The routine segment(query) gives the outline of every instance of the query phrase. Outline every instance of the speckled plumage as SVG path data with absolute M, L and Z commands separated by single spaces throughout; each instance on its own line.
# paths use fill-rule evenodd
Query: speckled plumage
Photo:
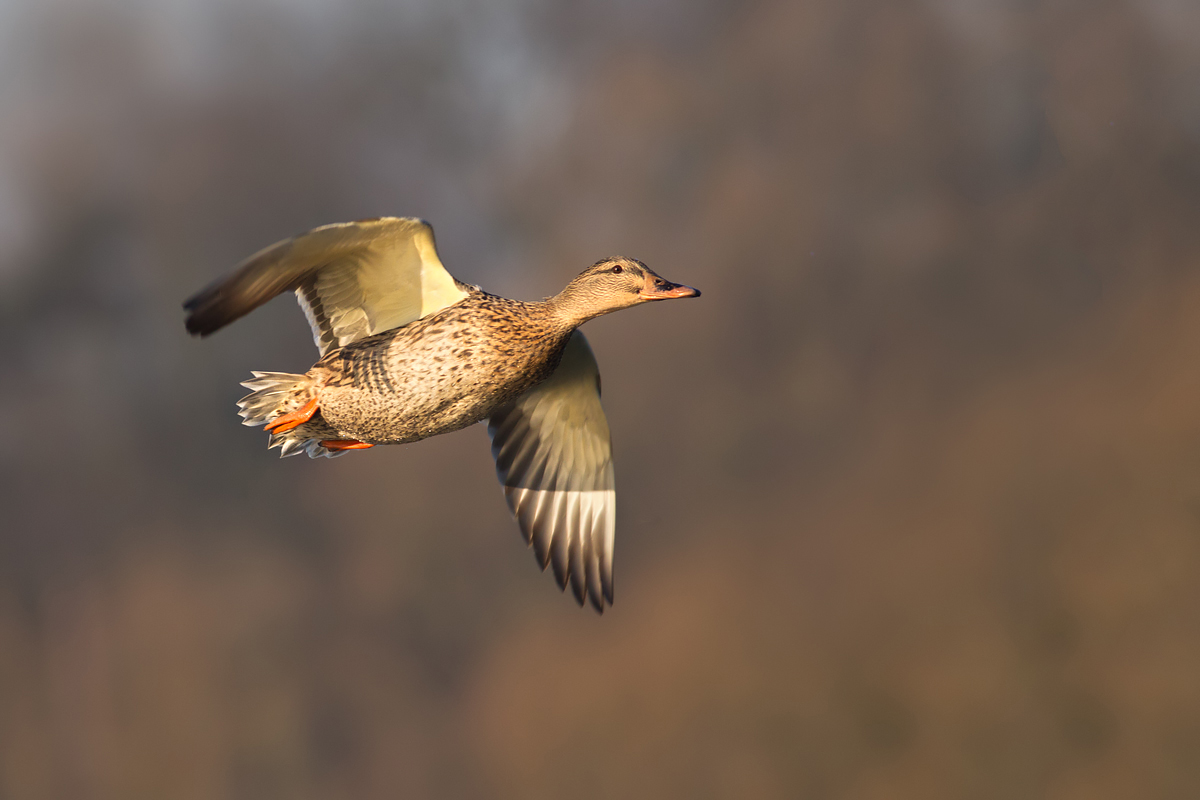
M 464 300 L 402 327 L 354 342 L 325 356 L 309 372 L 323 419 L 340 437 L 375 444 L 406 443 L 457 430 L 486 418 L 495 408 L 516 398 L 553 373 L 574 326 L 563 322 L 549 302 L 533 303 L 510 300 L 474 288 Z

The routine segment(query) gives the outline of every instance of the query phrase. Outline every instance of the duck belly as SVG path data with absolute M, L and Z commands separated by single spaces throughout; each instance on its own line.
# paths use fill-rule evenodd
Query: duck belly
M 341 385 L 323 387 L 319 393 L 319 406 L 324 419 L 339 432 L 341 438 L 353 439 L 372 444 L 397 444 L 415 441 L 466 427 L 485 418 L 500 403 L 488 404 L 475 397 L 464 387 L 441 385 L 438 391 L 422 391 L 425 387 L 410 384 L 398 386 L 396 391 L 379 390 L 372 387 L 358 387 Z
M 551 374 L 557 361 L 554 351 L 539 353 L 537 347 L 521 352 L 505 352 L 478 340 L 469 346 L 458 340 L 451 346 L 433 346 L 439 343 L 391 341 L 374 348 L 346 348 L 341 358 L 326 359 L 316 369 L 324 367 L 328 374 L 317 375 L 319 408 L 326 422 L 338 430 L 340 436 L 372 444 L 397 444 L 411 442 L 467 427 L 489 416 L 499 406 L 514 399 Z

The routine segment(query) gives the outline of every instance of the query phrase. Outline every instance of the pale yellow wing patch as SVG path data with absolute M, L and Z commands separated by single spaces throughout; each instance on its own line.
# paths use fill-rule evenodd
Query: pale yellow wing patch
M 313 329 L 314 340 L 322 353 L 368 336 L 399 327 L 462 300 L 468 293 L 444 268 L 437 253 L 431 228 L 420 220 L 391 218 L 317 229 L 303 238 L 311 237 L 301 251 L 305 261 L 329 261 L 296 288 L 297 297 Z

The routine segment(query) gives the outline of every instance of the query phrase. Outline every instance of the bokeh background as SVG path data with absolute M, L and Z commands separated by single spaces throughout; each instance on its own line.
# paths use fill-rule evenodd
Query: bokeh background
M 0 630 L 0 798 L 1063 798 L 1200 797 L 1200 6 L 1188 0 L 912 0 L 307 2 L 10 0 L 0 1 Z M 443 260 L 458 277 L 515 298 L 545 297 L 598 257 L 625 253 L 704 291 L 703 299 L 607 316 L 586 326 L 603 371 L 620 484 L 616 606 L 601 618 L 575 607 L 533 563 L 505 509 L 482 428 L 329 461 L 279 460 L 234 412 L 250 369 L 304 371 L 315 356 L 301 312 L 285 297 L 205 342 L 185 336 L 180 301 L 259 247 L 321 223 L 390 214 L 426 216 L 436 226 Z

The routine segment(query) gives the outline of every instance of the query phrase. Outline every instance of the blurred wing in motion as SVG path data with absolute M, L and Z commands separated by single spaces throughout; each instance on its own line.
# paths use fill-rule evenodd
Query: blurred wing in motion
M 312 327 L 315 342 L 322 354 L 359 339 L 406 324 L 465 298 L 469 289 L 447 273 L 438 256 L 431 226 L 416 218 L 381 218 L 327 225 L 273 245 L 250 257 L 229 275 L 206 288 L 183 304 L 189 313 L 185 324 L 191 333 L 206 336 L 241 317 L 283 292 L 293 290 Z
M 613 558 L 615 523 L 615 487 L 609 428 L 600 403 L 600 381 L 596 361 L 582 333 L 574 331 L 555 374 L 525 394 L 494 412 L 487 423 L 497 470 L 509 506 L 543 570 L 551 563 L 559 586 L 564 590 L 569 581 L 578 604 L 582 605 L 586 596 L 598 613 L 613 602 Z

